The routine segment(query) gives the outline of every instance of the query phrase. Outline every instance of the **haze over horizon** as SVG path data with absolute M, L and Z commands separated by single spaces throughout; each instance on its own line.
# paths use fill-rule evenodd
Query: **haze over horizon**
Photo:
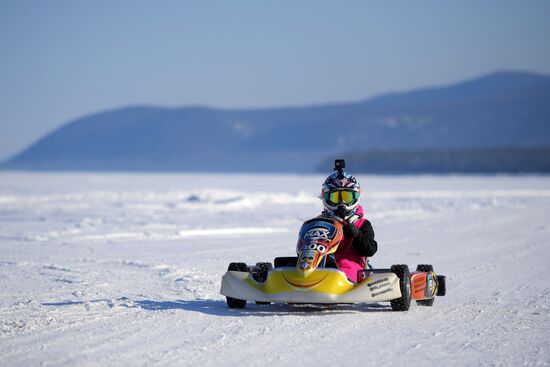
M 48 132 L 73 119 L 108 109 L 141 104 L 167 106 L 203 105 L 222 108 L 251 108 L 307 105 L 364 100 L 384 93 L 450 84 L 499 70 L 516 70 L 550 75 L 550 46 L 547 41 L 550 31 L 550 3 L 543 1 L 524 3 L 509 1 L 488 1 L 481 3 L 441 4 L 435 1 L 424 1 L 421 6 L 403 1 L 393 4 L 352 2 L 343 7 L 324 2 L 261 4 L 247 1 L 186 3 L 176 2 L 150 3 L 129 1 L 88 3 L 67 1 L 36 3 L 14 2 L 0 3 L 0 161 L 8 158 Z

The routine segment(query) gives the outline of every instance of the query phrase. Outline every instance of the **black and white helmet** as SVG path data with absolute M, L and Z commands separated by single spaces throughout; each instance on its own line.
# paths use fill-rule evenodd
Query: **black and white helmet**
M 322 186 L 321 197 L 324 207 L 328 212 L 341 218 L 345 218 L 355 213 L 356 210 L 359 205 L 361 190 L 360 186 L 355 177 L 343 171 L 343 167 L 337 171 L 328 176 Z

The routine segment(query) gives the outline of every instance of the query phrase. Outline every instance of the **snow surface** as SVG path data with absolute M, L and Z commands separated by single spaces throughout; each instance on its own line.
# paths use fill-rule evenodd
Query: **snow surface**
M 377 268 L 405 262 L 414 269 L 418 263 L 432 263 L 438 273 L 447 275 L 448 296 L 437 298 L 433 308 L 413 306 L 409 312 L 395 313 L 385 304 L 320 307 L 248 304 L 246 310 L 229 310 L 219 292 L 221 277 L 231 261 L 259 262 L 293 254 L 300 223 L 320 212 L 318 193 L 323 176 L 272 175 L 35 173 L 3 172 L 0 177 L 0 365 L 13 366 L 58 365 L 197 365 L 201 366 L 286 365 L 435 366 L 550 365 L 550 278 L 547 271 L 550 257 L 550 177 L 542 176 L 359 176 L 364 188 L 363 204 L 376 232 L 380 252 L 371 260 Z

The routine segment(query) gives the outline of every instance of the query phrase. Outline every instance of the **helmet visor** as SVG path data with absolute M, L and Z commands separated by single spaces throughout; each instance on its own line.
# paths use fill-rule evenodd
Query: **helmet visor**
M 352 205 L 357 202 L 359 198 L 359 194 L 357 191 L 349 190 L 334 190 L 336 191 L 331 191 L 324 193 L 324 198 L 329 204 L 334 205 L 344 204 L 348 205 Z

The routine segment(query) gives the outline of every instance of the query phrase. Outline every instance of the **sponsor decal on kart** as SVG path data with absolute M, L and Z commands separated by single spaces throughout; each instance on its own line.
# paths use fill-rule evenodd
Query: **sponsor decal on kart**
M 389 282 L 389 278 L 385 277 L 387 278 L 382 278 L 372 282 L 368 283 L 367 282 L 367 286 L 371 287 L 377 284 L 379 284 L 385 282 Z
M 311 223 L 303 226 L 300 233 L 300 238 L 305 241 L 320 240 L 324 241 L 329 242 L 334 239 L 337 233 L 336 227 L 332 224 L 327 222 L 321 221 L 315 221 Z
M 391 286 L 391 283 L 389 282 L 385 282 L 368 288 L 372 291 L 379 289 L 385 288 L 386 287 Z
M 305 250 L 307 251 L 302 252 L 299 259 L 298 264 L 299 262 L 299 268 L 303 270 L 306 270 L 311 268 L 314 261 L 318 253 L 314 250 Z
M 383 290 L 382 290 L 378 292 L 373 292 L 371 295 L 372 297 L 376 297 L 383 294 L 388 293 L 393 291 L 393 288 L 388 288 Z
M 325 252 L 327 248 L 325 245 L 319 244 L 315 241 L 313 242 L 304 244 L 302 248 L 302 250 L 307 251 L 309 250 L 316 251 L 323 253 Z
M 329 240 L 330 230 L 326 228 L 316 227 L 315 227 L 306 231 L 304 235 L 304 240 L 314 240 L 323 239 L 328 241 Z

